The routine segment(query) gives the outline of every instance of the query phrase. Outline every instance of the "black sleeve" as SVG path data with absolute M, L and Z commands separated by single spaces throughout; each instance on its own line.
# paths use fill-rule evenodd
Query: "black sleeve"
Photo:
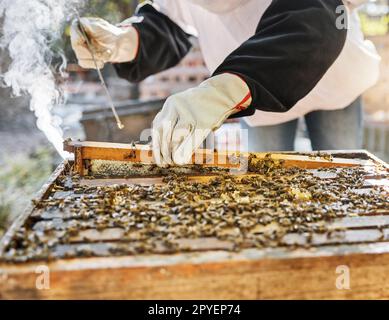
M 314 88 L 337 58 L 343 49 L 347 34 L 347 29 L 337 29 L 336 22 L 339 16 L 336 12 L 337 7 L 343 5 L 342 0 L 273 0 L 257 27 L 256 34 L 228 56 L 215 72 L 214 75 L 226 72 L 237 74 L 246 81 L 251 91 L 252 97 L 252 103 L 248 109 L 238 113 L 234 117 L 248 116 L 254 114 L 255 109 L 273 112 L 285 112 L 292 108 L 297 102 L 303 98 Z
M 139 34 L 139 48 L 137 56 L 133 62 L 114 64 L 116 70 L 119 76 L 133 82 L 139 82 L 151 75 L 167 69 L 174 66 L 187 54 L 191 47 L 190 36 L 186 33 L 176 24 L 165 15 L 156 10 L 151 4 L 145 4 L 138 9 L 135 16 L 139 17 L 139 22 L 133 24 Z

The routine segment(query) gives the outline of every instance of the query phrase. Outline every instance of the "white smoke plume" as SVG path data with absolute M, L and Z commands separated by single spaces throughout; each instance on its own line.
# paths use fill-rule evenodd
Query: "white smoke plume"
M 62 131 L 60 127 L 60 120 L 52 115 L 52 108 L 61 101 L 61 94 L 56 85 L 55 77 L 51 66 L 52 60 L 55 54 L 52 50 L 52 44 L 62 36 L 64 26 L 70 16 L 74 15 L 74 10 L 82 4 L 83 0 L 0 0 L 0 19 L 4 20 L 1 27 L 0 50 L 7 50 L 12 61 L 7 70 L 0 75 L 1 85 L 12 88 L 12 92 L 16 96 L 27 94 L 31 97 L 30 107 L 37 117 L 37 127 L 44 132 L 48 139 L 63 157 L 68 156 L 62 149 Z M 64 58 L 62 67 L 67 63 Z

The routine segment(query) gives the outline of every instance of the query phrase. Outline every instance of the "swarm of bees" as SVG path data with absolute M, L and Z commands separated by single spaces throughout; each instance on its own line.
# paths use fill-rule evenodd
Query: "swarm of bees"
M 34 260 L 92 256 L 105 256 L 150 253 L 168 253 L 180 251 L 191 251 L 190 240 L 213 239 L 220 242 L 224 250 L 239 250 L 252 247 L 263 248 L 287 245 L 284 239 L 287 234 L 307 234 L 308 243 L 304 246 L 309 246 L 309 235 L 316 233 L 330 233 L 326 226 L 337 218 L 388 210 L 387 193 L 380 187 L 370 188 L 368 193 L 360 193 L 365 187 L 365 170 L 359 167 L 310 170 L 283 167 L 281 162 L 275 161 L 269 156 L 264 159 L 250 158 L 248 162 L 249 174 L 241 176 L 230 175 L 226 170 L 211 170 L 198 167 L 190 169 L 209 176 L 200 182 L 191 180 L 184 174 L 171 168 L 164 171 L 163 183 L 149 186 L 130 185 L 91 186 L 80 183 L 79 177 L 60 176 L 47 199 L 35 203 L 35 211 L 17 232 L 6 250 L 4 260 L 13 262 Z

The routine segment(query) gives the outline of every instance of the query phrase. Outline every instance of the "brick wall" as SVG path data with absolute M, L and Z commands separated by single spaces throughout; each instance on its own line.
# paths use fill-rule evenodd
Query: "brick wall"
M 182 61 L 176 66 L 170 69 L 149 77 L 140 84 L 140 99 L 164 98 L 173 94 L 184 90 L 196 86 L 209 77 L 209 72 L 205 65 L 200 49 L 196 41 L 192 49 Z

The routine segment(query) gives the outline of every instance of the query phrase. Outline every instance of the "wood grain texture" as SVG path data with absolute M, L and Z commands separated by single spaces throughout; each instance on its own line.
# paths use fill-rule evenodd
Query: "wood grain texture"
M 75 169 L 82 177 L 84 174 L 84 168 L 82 164 L 84 160 L 98 160 L 121 161 L 137 163 L 150 164 L 154 163 L 152 151 L 149 145 L 136 145 L 88 141 L 78 142 L 68 141 L 64 143 L 64 150 L 75 154 Z M 346 167 L 362 165 L 372 165 L 371 161 L 362 159 L 336 158 L 329 160 L 319 156 L 315 157 L 297 154 L 293 155 L 286 153 L 272 153 L 272 160 L 282 160 L 285 167 L 293 167 L 297 166 L 301 168 L 308 169 L 323 167 Z M 239 168 L 243 169 L 247 163 L 247 159 L 250 153 L 234 152 L 218 152 L 211 150 L 197 150 L 192 157 L 192 164 L 232 168 Z M 270 153 L 254 153 L 259 160 L 264 158 Z
M 371 247 L 358 246 L 355 250 L 366 252 L 347 255 L 330 256 L 324 247 L 320 251 L 298 250 L 292 256 L 278 249 L 270 253 L 251 249 L 238 253 L 212 252 L 163 256 L 157 256 L 79 259 L 55 262 L 47 264 L 50 270 L 50 290 L 35 290 L 37 264 L 31 264 L 9 268 L 1 266 L 0 297 L 4 299 L 20 298 L 25 299 L 149 299 L 361 299 L 389 299 L 389 284 L 387 280 L 387 272 L 389 265 L 389 254 L 378 253 L 388 249 L 374 245 Z M 351 278 L 349 290 L 340 290 L 336 288 L 337 266 L 349 266 Z

